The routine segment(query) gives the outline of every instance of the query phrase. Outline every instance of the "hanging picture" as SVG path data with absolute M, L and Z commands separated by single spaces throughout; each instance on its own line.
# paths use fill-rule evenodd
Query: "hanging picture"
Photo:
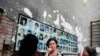
M 78 50 L 77 43 L 78 45 L 77 40 L 77 36 L 71 34 L 60 29 L 58 29 L 49 25 L 38 21 L 33 18 L 31 18 L 22 14 L 19 14 L 17 26 L 16 33 L 16 39 L 15 37 L 16 42 L 15 47 L 15 51 L 18 51 L 20 46 L 21 41 L 23 40 L 25 35 L 28 34 L 34 34 L 36 37 L 37 35 L 37 37 L 39 40 L 38 47 L 38 51 L 42 52 L 46 52 L 47 50 L 47 48 L 46 43 L 49 38 L 56 38 L 58 42 L 58 47 L 61 53 L 74 53 L 72 54 L 77 53 Z

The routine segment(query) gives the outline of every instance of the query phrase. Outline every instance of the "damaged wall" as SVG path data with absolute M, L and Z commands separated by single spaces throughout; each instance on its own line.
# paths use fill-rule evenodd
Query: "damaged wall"
M 77 36 L 78 36 L 79 47 L 80 45 L 81 47 L 79 48 L 80 50 L 84 48 L 83 47 L 90 44 L 89 42 L 90 40 L 89 35 L 90 37 L 89 30 L 90 30 L 89 27 L 89 22 L 92 20 L 90 19 L 95 20 L 93 19 L 98 20 L 99 18 L 99 13 L 97 16 L 96 13 L 94 18 L 93 16 L 94 14 L 93 13 L 95 9 L 92 9 L 97 7 L 93 7 L 94 4 L 98 2 L 100 5 L 99 1 L 95 1 L 95 2 L 91 0 L 91 2 L 87 2 L 84 6 L 84 4 L 82 0 L 8 0 L 10 1 L 6 0 L 0 0 L 0 8 L 3 8 L 5 11 L 7 16 L 12 19 L 16 22 L 17 22 L 18 18 L 18 14 L 21 13 L 25 15 L 27 15 L 41 22 L 51 25 L 55 27 L 66 31 Z M 98 10 L 99 12 L 99 9 Z M 85 44 L 86 43 L 88 44 Z
M 13 33 L 15 33 L 13 31 L 15 31 L 13 30 L 15 23 L 12 19 L 8 19 L 8 17 L 7 16 L 2 16 L 1 14 L 0 19 L 1 22 L 0 22 L 0 56 L 4 55 L 4 56 L 7 56 L 10 49 L 11 50 L 11 45 L 13 44 L 11 43 L 12 42 L 11 39 L 12 39 Z M 7 51 L 8 51 L 8 52 Z M 5 54 L 5 55 L 4 54 Z

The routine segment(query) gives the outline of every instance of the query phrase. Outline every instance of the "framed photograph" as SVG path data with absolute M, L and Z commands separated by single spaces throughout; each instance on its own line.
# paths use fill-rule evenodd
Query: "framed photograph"
M 23 26 L 27 25 L 27 18 L 23 16 L 21 16 L 19 20 L 19 24 L 21 25 L 25 25 Z
M 44 31 L 45 29 L 45 25 L 41 23 L 40 26 L 40 31 Z
M 22 40 L 23 40 L 25 35 L 28 34 L 34 34 L 36 37 L 37 35 L 37 37 L 39 40 L 38 47 L 38 51 L 45 52 L 46 52 L 47 48 L 46 43 L 49 38 L 53 38 L 53 37 L 57 39 L 59 47 L 58 47 L 61 53 L 77 53 L 78 49 L 77 42 L 77 36 L 71 34 L 60 29 L 58 29 L 54 27 L 52 27 L 52 26 L 38 21 L 33 18 L 31 18 L 25 15 L 21 14 L 19 14 L 17 26 L 16 33 L 15 43 L 15 47 L 14 50 L 17 51 L 18 51 L 20 46 L 22 46 L 20 44 Z

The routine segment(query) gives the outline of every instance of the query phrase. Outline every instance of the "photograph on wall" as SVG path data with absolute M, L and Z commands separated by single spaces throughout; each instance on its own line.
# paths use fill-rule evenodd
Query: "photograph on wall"
M 48 38 L 49 40 L 49 37 L 46 33 L 44 36 L 44 40 L 47 41 Z
M 35 27 L 34 24 L 36 22 L 31 19 L 27 19 L 27 28 L 29 29 L 33 29 Z
M 37 22 L 35 22 L 34 27 L 34 29 L 39 30 L 40 26 L 39 28 L 39 23 Z
M 56 28 L 52 28 L 53 32 L 52 33 L 52 37 L 58 38 L 57 37 L 57 29 Z
M 52 34 L 53 28 L 51 27 L 49 27 L 49 33 Z
M 44 40 L 44 35 L 45 34 L 41 33 L 39 35 L 39 40 Z
M 45 26 L 42 22 L 40 25 L 40 31 L 43 31 L 44 33 L 45 27 Z
M 45 25 L 45 32 L 48 33 L 49 31 L 49 26 L 47 25 Z
M 38 37 L 39 37 L 40 33 L 40 23 L 36 21 L 35 21 L 33 25 L 34 25 L 33 32 L 34 35 Z
M 21 17 L 20 17 L 19 21 L 20 25 L 25 25 L 23 26 L 27 25 L 27 18 L 23 16 Z
M 41 41 L 39 44 L 39 49 L 42 50 L 43 48 L 43 43 Z

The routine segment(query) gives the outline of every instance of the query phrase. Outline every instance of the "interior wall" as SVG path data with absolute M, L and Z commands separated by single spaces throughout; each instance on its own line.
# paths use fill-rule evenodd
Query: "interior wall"
M 84 46 L 89 45 L 90 45 L 90 37 L 89 39 L 90 33 L 89 29 L 90 25 L 89 27 L 90 23 L 89 23 L 92 19 L 93 21 L 95 17 L 97 21 L 98 20 L 99 14 L 94 16 L 94 18 L 93 15 L 94 15 L 93 12 L 93 11 L 95 11 L 90 9 L 97 8 L 97 7 L 91 5 L 95 4 L 99 4 L 99 1 L 95 1 L 95 2 L 92 0 L 91 1 L 90 3 L 90 0 L 89 0 L 85 3 L 84 4 L 83 0 L 8 0 L 10 1 L 6 0 L 0 0 L 0 8 L 3 8 L 4 9 L 6 13 L 5 13 L 9 18 L 13 19 L 17 22 L 19 12 L 20 13 L 21 13 L 29 16 L 41 22 L 43 22 L 47 24 L 51 25 L 55 27 L 66 31 L 77 36 L 78 36 L 78 41 L 79 45 L 77 46 L 80 46 L 79 50 L 83 49 Z

